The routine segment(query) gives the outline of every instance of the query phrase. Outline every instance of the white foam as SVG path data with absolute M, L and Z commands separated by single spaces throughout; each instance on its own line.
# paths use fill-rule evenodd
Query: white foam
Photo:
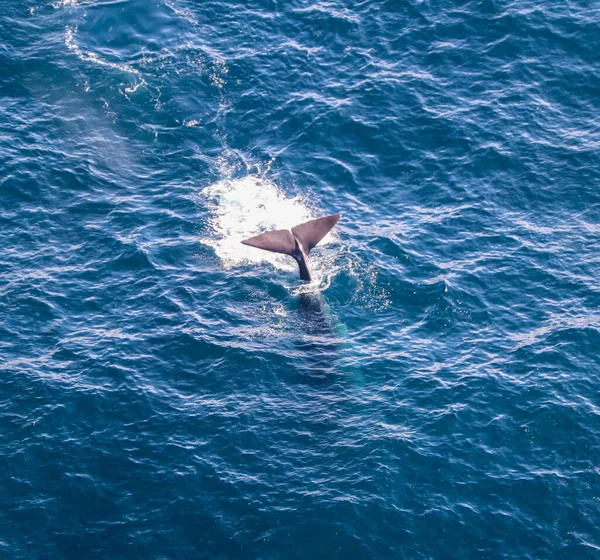
M 238 179 L 224 179 L 204 189 L 202 193 L 208 199 L 211 216 L 209 223 L 211 227 L 208 238 L 201 240 L 213 248 L 225 267 L 229 268 L 250 262 L 268 262 L 278 269 L 293 270 L 296 266 L 293 260 L 286 256 L 250 248 L 241 244 L 242 240 L 267 230 L 290 228 L 313 217 L 299 197 L 287 198 L 273 182 L 257 176 L 249 175 Z
M 202 193 L 208 203 L 210 213 L 209 230 L 201 241 L 205 244 L 211 246 L 226 268 L 230 268 L 251 263 L 268 263 L 277 269 L 289 271 L 297 271 L 297 265 L 289 256 L 258 250 L 241 244 L 242 240 L 265 231 L 275 229 L 289 229 L 298 224 L 313 218 L 313 214 L 300 196 L 286 197 L 282 190 L 273 182 L 257 175 L 248 175 L 238 179 L 224 179 L 204 189 Z M 323 287 L 324 276 L 321 272 L 325 265 L 332 266 L 331 259 L 311 257 L 311 267 L 316 285 Z M 321 241 L 320 246 L 327 245 L 333 236 L 329 235 Z
M 141 86 L 147 85 L 141 74 L 141 72 L 127 64 L 121 63 L 115 63 L 104 60 L 95 53 L 91 51 L 85 51 L 80 48 L 76 41 L 76 36 L 78 29 L 78 25 L 73 26 L 67 26 L 65 32 L 65 44 L 67 48 L 73 52 L 80 60 L 93 63 L 97 65 L 106 67 L 134 75 L 136 82 L 129 87 L 125 88 L 125 92 L 129 93 L 133 93 Z

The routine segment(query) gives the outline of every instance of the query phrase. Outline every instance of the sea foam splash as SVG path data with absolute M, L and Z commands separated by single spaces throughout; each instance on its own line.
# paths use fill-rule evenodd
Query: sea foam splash
M 241 244 L 242 240 L 268 230 L 279 229 L 289 229 L 298 224 L 314 218 L 313 214 L 301 196 L 287 197 L 275 183 L 259 176 L 249 175 L 236 179 L 224 179 L 203 189 L 202 193 L 208 202 L 210 214 L 208 234 L 200 241 L 213 248 L 225 268 L 229 268 L 250 263 L 268 263 L 280 270 L 292 271 L 297 269 L 296 263 L 288 256 L 250 248 Z M 322 270 L 326 261 L 332 260 L 323 255 L 311 258 L 311 268 L 317 284 L 321 284 L 323 280 Z M 329 234 L 319 243 L 320 248 L 332 240 L 333 235 Z

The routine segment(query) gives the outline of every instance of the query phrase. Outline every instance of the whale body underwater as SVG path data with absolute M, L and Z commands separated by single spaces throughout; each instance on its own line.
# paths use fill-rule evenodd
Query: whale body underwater
M 290 255 L 297 261 L 301 280 L 311 282 L 311 275 L 308 265 L 307 258 L 310 252 L 338 222 L 342 215 L 339 213 L 301 223 L 290 230 L 285 229 L 269 231 L 241 241 L 242 244 L 272 252 Z

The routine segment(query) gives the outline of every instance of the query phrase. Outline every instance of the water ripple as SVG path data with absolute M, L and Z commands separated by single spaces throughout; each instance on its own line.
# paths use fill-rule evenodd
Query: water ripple
M 598 550 L 599 358 L 599 119 L 598 9 L 588 3 L 472 2 L 442 7 L 425 2 L 291 2 L 38 0 L 6 4 L 0 16 L 0 60 L 5 78 L 0 85 L 0 222 L 3 232 L 0 259 L 0 350 L 3 471 L 0 551 L 10 558 L 217 557 L 596 558 Z M 290 226 L 320 214 L 339 211 L 344 215 L 333 235 L 311 254 L 317 282 L 299 287 L 293 261 L 244 248 L 238 241 L 265 229 Z

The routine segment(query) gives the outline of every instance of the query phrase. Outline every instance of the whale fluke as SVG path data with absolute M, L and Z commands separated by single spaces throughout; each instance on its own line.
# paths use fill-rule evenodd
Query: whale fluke
M 289 255 L 295 258 L 299 266 L 301 280 L 311 281 L 311 277 L 307 262 L 307 257 L 310 252 L 325 236 L 341 218 L 341 214 L 335 214 L 296 225 L 291 230 L 275 230 L 258 235 L 242 241 L 243 244 L 265 250 Z
M 303 223 L 292 228 L 292 233 L 302 244 L 307 255 L 325 236 L 337 223 L 341 217 L 341 214 L 335 214 L 321 218 L 320 218 Z
M 296 248 L 296 243 L 292 233 L 288 230 L 276 230 L 264 233 L 242 241 L 241 243 L 250 246 L 273 252 L 292 255 Z

